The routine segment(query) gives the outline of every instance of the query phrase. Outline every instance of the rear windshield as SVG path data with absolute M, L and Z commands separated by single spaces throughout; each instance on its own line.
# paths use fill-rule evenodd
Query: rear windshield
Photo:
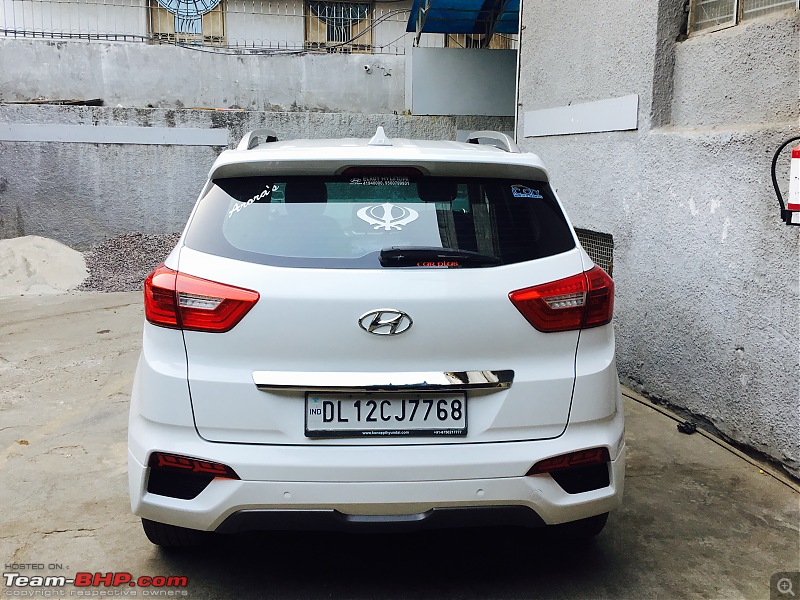
M 547 183 L 508 179 L 411 177 L 370 175 L 361 177 L 347 176 L 315 177 L 247 177 L 216 180 L 201 201 L 187 233 L 186 245 L 193 249 L 240 260 L 279 266 L 345 268 L 373 268 L 488 267 L 532 260 L 568 251 L 576 246 L 566 221 Z

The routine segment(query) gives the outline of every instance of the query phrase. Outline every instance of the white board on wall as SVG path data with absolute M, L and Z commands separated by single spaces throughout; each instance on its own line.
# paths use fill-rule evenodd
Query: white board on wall
M 411 69 L 407 69 L 407 95 L 410 91 L 412 115 L 460 115 L 515 116 L 516 50 L 441 48 L 417 48 L 411 50 Z
M 228 128 L 184 128 L 98 125 L 40 124 L 0 123 L 0 141 L 21 142 L 56 142 L 106 144 L 214 146 L 228 146 Z
M 533 111 L 524 112 L 524 137 L 534 137 L 615 131 L 634 130 L 638 128 L 638 108 L 639 98 L 637 94 L 626 96 Z

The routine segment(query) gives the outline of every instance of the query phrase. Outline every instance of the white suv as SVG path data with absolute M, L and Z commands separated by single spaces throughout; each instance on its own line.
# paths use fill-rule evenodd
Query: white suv
M 624 420 L 615 361 L 612 280 L 582 249 L 537 155 L 522 153 L 504 133 L 476 132 L 467 143 L 388 139 L 381 128 L 372 139 L 278 141 L 271 131 L 247 133 L 236 150 L 225 151 L 216 160 L 176 249 L 146 280 L 143 347 L 132 394 L 129 427 L 129 480 L 132 506 L 151 541 L 162 546 L 189 546 L 206 532 L 293 529 L 373 530 L 488 525 L 564 525 L 572 535 L 591 536 L 603 529 L 609 511 L 621 503 L 624 474 Z

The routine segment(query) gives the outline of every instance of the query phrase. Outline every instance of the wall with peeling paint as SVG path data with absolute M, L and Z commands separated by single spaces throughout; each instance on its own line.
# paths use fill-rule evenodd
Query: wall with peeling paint
M 0 38 L 0 239 L 29 234 L 51 237 L 80 250 L 122 232 L 169 233 L 182 228 L 207 171 L 225 144 L 235 144 L 245 131 L 261 127 L 273 128 L 282 139 L 305 138 L 371 137 L 380 124 L 390 136 L 429 139 L 456 139 L 460 132 L 484 129 L 513 130 L 513 117 L 462 116 L 416 117 L 405 115 L 406 57 L 387 54 L 215 54 L 177 46 L 95 41 Z M 103 99 L 104 107 L 67 107 L 6 103 L 41 99 Z M 151 142 L 165 131 L 168 139 L 200 137 L 224 129 L 223 142 L 184 144 Z
M 0 141 L 0 239 L 28 235 L 39 235 L 52 238 L 78 249 L 86 249 L 107 238 L 124 232 L 169 233 L 181 230 L 205 180 L 208 170 L 224 146 L 168 144 Z M 484 129 L 513 130 L 513 117 L 418 117 L 398 115 L 306 112 L 273 112 L 185 110 L 5 105 L 0 107 L 0 137 L 15 124 L 63 125 L 96 130 L 101 126 L 120 129 L 224 130 L 229 147 L 235 145 L 246 131 L 265 127 L 275 130 L 281 139 L 304 138 L 370 137 L 381 124 L 389 136 L 428 139 L 456 139 L 458 132 Z M 113 138 L 118 140 L 126 131 L 119 131 Z
M 794 476 L 800 476 L 798 405 L 800 398 L 800 294 L 798 276 L 800 228 L 783 225 L 770 180 L 770 159 L 783 139 L 800 133 L 797 66 L 800 59 L 800 12 L 790 10 L 755 19 L 723 31 L 699 34 L 679 42 L 684 0 L 625 0 L 608 5 L 571 0 L 560 3 L 532 0 L 524 4 L 519 134 L 522 147 L 542 156 L 576 226 L 612 233 L 615 241 L 616 325 L 621 379 L 637 389 L 706 420 L 725 435 L 781 462 Z M 640 97 L 638 131 L 522 139 L 524 112 L 635 93 Z M 789 156 L 779 162 L 779 174 L 788 189 Z
M 405 56 L 348 54 L 248 55 L 201 52 L 177 46 L 94 41 L 0 38 L 0 102 L 25 101 L 42 97 L 48 99 L 103 99 L 106 106 L 170 108 L 236 108 L 277 112 L 297 111 L 387 113 L 402 112 L 405 108 Z

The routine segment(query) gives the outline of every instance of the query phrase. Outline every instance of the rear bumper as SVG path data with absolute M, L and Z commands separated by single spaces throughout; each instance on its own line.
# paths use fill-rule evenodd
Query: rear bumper
M 129 472 L 132 512 L 150 520 L 206 531 L 236 531 L 244 529 L 416 529 L 486 524 L 549 525 L 582 519 L 613 510 L 622 502 L 625 462 L 622 413 L 618 411 L 613 418 L 568 427 L 561 437 L 551 440 L 500 443 L 367 447 L 362 446 L 296 447 L 209 443 L 199 438 L 193 428 L 168 426 L 133 417 L 129 429 Z M 223 462 L 237 471 L 242 480 L 214 479 L 195 499 L 185 500 L 147 493 L 147 459 L 152 449 Z M 611 455 L 609 486 L 577 494 L 566 493 L 550 475 L 524 476 L 528 469 L 538 460 L 567 452 L 606 445 Z
M 270 531 L 291 530 L 329 531 L 383 533 L 474 527 L 519 526 L 533 529 L 546 525 L 535 512 L 523 506 L 489 506 L 485 507 L 466 507 L 434 508 L 422 513 L 403 515 L 348 515 L 331 509 L 310 510 L 246 509 L 232 514 L 215 530 L 220 533 L 231 533 L 264 530 Z

